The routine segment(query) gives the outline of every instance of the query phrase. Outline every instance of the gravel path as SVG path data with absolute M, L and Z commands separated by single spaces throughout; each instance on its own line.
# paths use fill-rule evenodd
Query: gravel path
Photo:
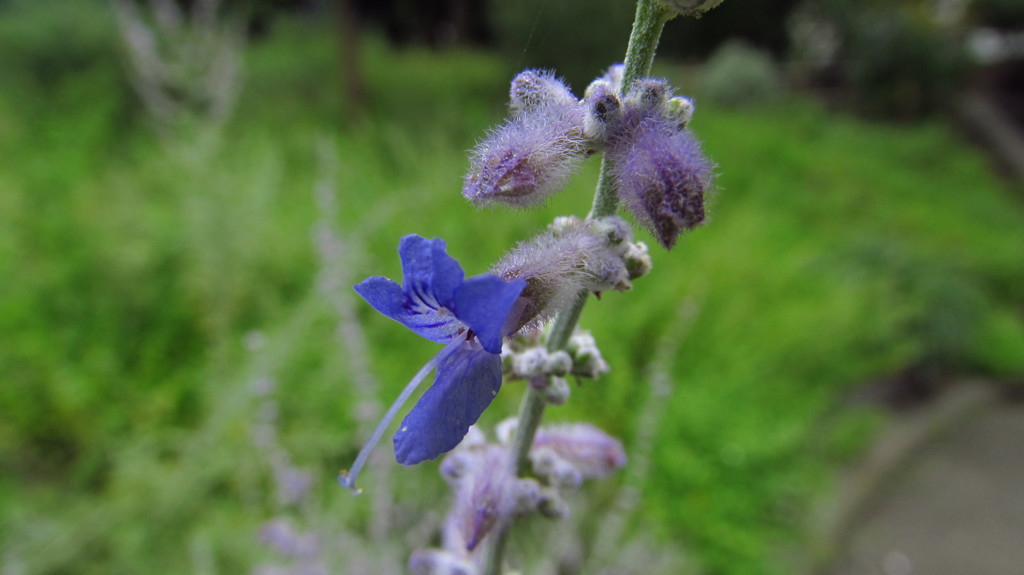
M 830 573 L 836 575 L 1024 575 L 1024 405 L 994 402 L 931 443 L 896 472 L 881 492 L 868 503 L 846 539 L 845 548 Z

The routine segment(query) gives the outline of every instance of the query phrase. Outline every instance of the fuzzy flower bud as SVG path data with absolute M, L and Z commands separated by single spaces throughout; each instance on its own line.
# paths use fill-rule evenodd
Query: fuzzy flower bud
M 548 71 L 530 69 L 522 72 L 513 79 L 510 89 L 510 110 L 514 116 L 526 112 L 548 105 L 564 107 L 573 107 L 577 102 L 576 98 L 565 84 Z
M 501 444 L 510 446 L 518 426 L 518 419 L 515 417 L 509 417 L 498 423 L 495 427 L 495 434 Z
M 624 65 L 620 63 L 610 66 L 604 75 L 600 77 L 591 84 L 585 92 L 585 97 L 590 96 L 592 92 L 600 83 L 607 83 L 612 89 L 612 93 L 617 94 L 621 92 L 622 83 L 624 72 Z
M 534 473 L 545 479 L 547 484 L 561 489 L 577 489 L 582 483 L 583 477 L 579 470 L 569 462 L 560 457 L 554 450 L 546 447 L 531 450 L 530 455 L 531 465 Z
M 476 575 L 479 571 L 471 559 L 448 551 L 437 549 L 415 550 L 410 557 L 408 565 L 409 571 L 415 575 Z
M 610 125 L 615 125 L 622 116 L 622 104 L 617 94 L 616 88 L 607 80 L 599 79 L 591 84 L 588 88 L 584 99 L 585 115 L 584 132 L 586 137 L 594 148 L 602 148 L 607 139 L 607 134 Z
M 640 78 L 630 84 L 630 88 L 623 102 L 624 106 L 632 111 L 635 116 L 665 115 L 667 111 L 667 105 L 671 91 L 670 85 L 664 80 L 653 78 Z
M 446 521 L 446 545 L 449 549 L 458 548 L 472 552 L 488 533 L 502 525 L 514 516 L 536 507 L 539 501 L 539 487 L 534 480 L 516 478 L 508 450 L 502 446 L 486 445 L 481 447 L 456 451 L 450 454 L 442 465 L 442 471 L 453 487 L 455 498 L 452 510 Z
M 546 402 L 552 405 L 564 405 L 568 400 L 571 393 L 571 388 L 568 382 L 564 377 L 558 376 L 551 376 L 548 380 L 547 385 L 544 390 L 544 398 Z
M 541 496 L 538 505 L 538 511 L 545 517 L 551 519 L 564 519 L 569 516 L 570 512 L 568 503 L 561 497 L 556 489 L 552 488 L 546 488 L 541 490 Z
M 626 455 L 620 442 L 593 425 L 585 424 L 556 425 L 541 427 L 538 431 L 531 448 L 531 460 L 536 456 L 537 460 L 555 457 L 573 467 L 583 479 L 602 478 L 626 464 Z M 548 462 L 548 466 L 553 468 L 556 464 Z
M 507 347 L 503 359 L 503 371 L 512 378 L 518 379 L 549 375 L 565 376 L 573 368 L 573 358 L 566 352 L 561 350 L 552 352 L 545 347 L 539 345 L 517 350 Z
M 669 118 L 675 120 L 679 129 L 684 129 L 689 123 L 693 116 L 695 109 L 693 101 L 687 97 L 677 96 L 668 100 L 666 113 Z
M 519 327 L 534 328 L 573 303 L 581 291 L 600 292 L 631 289 L 629 271 L 623 258 L 623 242 L 630 238 L 627 224 L 619 218 L 603 218 L 599 220 L 580 220 L 576 218 L 559 218 L 546 232 L 530 240 L 521 243 L 494 266 L 493 272 L 504 279 L 521 278 L 526 280 L 527 286 L 520 295 L 525 304 Z
M 711 164 L 703 154 L 699 142 L 687 131 L 678 129 L 676 122 L 663 116 L 651 115 L 642 119 L 627 139 L 609 142 L 608 155 L 613 164 L 612 172 L 617 183 L 620 200 L 633 212 L 639 222 L 649 230 L 664 248 L 671 249 L 682 233 L 701 224 L 705 220 L 704 198 L 711 185 Z
M 534 347 L 525 350 L 513 356 L 512 365 L 512 372 L 513 376 L 523 377 L 528 378 L 543 374 L 545 365 L 547 358 L 547 350 L 543 347 Z
M 573 361 L 572 374 L 595 379 L 611 370 L 601 354 L 592 335 L 588 331 L 578 330 L 571 336 L 567 345 L 567 350 Z
M 653 267 L 653 264 L 646 244 L 642 242 L 630 243 L 624 256 L 630 279 L 635 279 L 648 274 Z
M 621 85 L 620 67 L 612 67 L 605 76 L 592 83 L 583 104 L 586 109 L 585 131 L 592 148 L 604 148 L 619 199 L 666 249 L 673 247 L 679 235 L 705 221 L 704 198 L 711 185 L 711 164 L 703 154 L 697 141 L 685 128 L 693 116 L 693 102 L 687 98 L 672 95 L 670 86 L 666 81 L 653 78 L 639 78 L 632 82 L 623 98 L 614 98 Z M 630 268 L 631 277 L 637 277 L 649 270 L 649 263 L 642 251 L 634 250 Z
M 558 376 L 563 376 L 571 370 L 572 366 L 572 358 L 567 352 L 559 350 L 548 354 L 545 361 L 544 369 L 546 373 Z
M 511 116 L 508 121 L 491 132 L 472 152 L 469 171 L 465 178 L 462 194 L 476 205 L 486 205 L 497 202 L 520 207 L 537 205 L 561 189 L 586 156 L 587 148 L 584 136 L 584 110 L 566 86 L 549 73 L 529 70 L 522 73 L 513 81 L 511 91 Z

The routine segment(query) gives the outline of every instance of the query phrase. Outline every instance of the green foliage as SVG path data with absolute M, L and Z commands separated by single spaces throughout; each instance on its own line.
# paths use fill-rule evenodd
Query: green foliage
M 807 510 L 807 495 L 821 488 L 831 458 L 851 451 L 845 416 L 832 410 L 849 385 L 923 361 L 956 361 L 958 370 L 985 371 L 1009 379 L 1021 377 L 1010 359 L 1022 357 L 1021 316 L 1007 311 L 1001 284 L 1024 274 L 1024 263 L 1010 259 L 1020 238 L 1021 209 L 984 170 L 983 160 L 963 150 L 954 134 L 939 126 L 915 128 L 872 127 L 799 103 L 768 111 L 723 111 L 699 105 L 693 126 L 721 167 L 720 190 L 709 225 L 684 239 L 679 250 L 655 256 L 655 272 L 613 304 L 616 313 L 603 313 L 599 303 L 582 320 L 604 342 L 621 333 L 639 334 L 629 349 L 613 351 L 614 381 L 631 383 L 598 397 L 587 395 L 585 413 L 613 420 L 623 404 L 631 405 L 643 375 L 629 367 L 641 364 L 679 297 L 693 298 L 700 311 L 673 369 L 676 382 L 662 427 L 646 501 L 670 538 L 689 541 L 712 573 L 789 573 L 793 568 L 776 560 Z M 956 350 L 954 357 L 939 357 L 940 350 Z M 1005 323 L 1005 333 L 984 337 Z M 579 406 L 582 394 L 576 394 L 569 407 Z
M 46 87 L 59 78 L 82 68 L 102 65 L 117 53 L 117 35 L 112 16 L 101 0 L 52 0 L 45 2 L 34 2 L 30 0 L 13 0 L 0 6 L 3 16 L 0 20 L 0 56 L 9 68 L 5 69 L 5 80 L 26 76 L 37 82 L 40 87 Z
M 265 454 L 252 443 L 256 380 L 274 378 L 281 442 L 318 480 L 311 499 L 327 530 L 357 529 L 369 522 L 370 502 L 338 492 L 332 478 L 360 446 L 354 417 L 356 365 L 339 344 L 334 295 L 352 297 L 346 286 L 370 274 L 398 276 L 397 241 L 405 233 L 443 237 L 469 274 L 480 273 L 516 240 L 527 238 L 557 215 L 586 213 L 597 169 L 596 160 L 551 204 L 535 212 L 475 211 L 457 194 L 472 141 L 500 117 L 510 71 L 494 58 L 459 52 L 393 51 L 373 39 L 364 44 L 370 100 L 355 120 L 347 115 L 325 31 L 287 25 L 249 53 L 247 91 L 223 133 L 183 133 L 171 141 L 158 140 L 137 117 L 136 105 L 110 66 L 64 69 L 44 88 L 18 79 L 18 90 L 0 90 L 0 274 L 0 332 L 0 525 L 5 563 L 29 573 L 133 573 L 151 570 L 245 572 L 267 557 L 254 532 L 276 510 Z M 697 310 L 669 373 L 674 385 L 657 432 L 651 472 L 642 479 L 642 527 L 692 549 L 694 558 L 715 573 L 786 573 L 810 501 L 837 464 L 854 455 L 872 429 L 873 415 L 839 409 L 843 394 L 860 381 L 931 358 L 1010 379 L 1024 377 L 1024 327 L 1018 311 L 1024 296 L 1024 214 L 977 157 L 943 126 L 871 127 L 798 100 L 759 110 L 729 110 L 699 103 L 693 126 L 721 172 L 710 225 L 691 234 L 673 252 L 654 251 L 654 274 L 637 282 L 633 294 L 606 294 L 588 307 L 581 326 L 594 332 L 613 370 L 609 377 L 577 387 L 568 406 L 550 410 L 553 419 L 591 420 L 628 441 L 649 393 L 648 373 L 652 344 L 679 327 L 671 320 L 683 302 Z M 388 401 L 436 349 L 354 301 L 382 401 Z M 411 517 L 445 497 L 435 464 L 394 470 L 400 514 Z M 340 288 L 325 281 L 311 233 L 319 218 L 333 220 L 348 243 L 340 256 Z M 514 412 L 522 384 L 509 383 L 485 418 L 488 425 Z M 319 140 L 336 141 L 337 175 L 326 178 L 316 159 Z M 321 213 L 312 191 L 323 178 L 337 190 L 337 212 Z M 263 347 L 247 352 L 243 342 L 261 339 Z M 408 553 L 381 543 L 380 553 Z
M 769 55 L 740 40 L 734 40 L 724 44 L 712 54 L 705 66 L 700 86 L 700 94 L 719 104 L 730 107 L 748 106 L 760 104 L 778 99 L 783 91 L 783 80 L 776 64 Z

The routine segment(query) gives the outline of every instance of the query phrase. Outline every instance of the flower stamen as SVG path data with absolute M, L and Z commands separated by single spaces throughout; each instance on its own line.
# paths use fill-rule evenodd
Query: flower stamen
M 358 476 L 373 450 L 399 411 L 419 385 L 441 360 L 465 341 L 463 337 L 457 337 L 440 352 L 425 364 L 410 381 L 392 404 L 358 454 L 351 468 L 340 472 L 338 478 L 339 484 L 358 495 L 363 491 L 354 485 Z

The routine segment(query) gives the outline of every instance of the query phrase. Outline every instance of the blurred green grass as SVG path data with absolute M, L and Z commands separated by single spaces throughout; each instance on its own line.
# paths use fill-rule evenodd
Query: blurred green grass
M 500 117 L 511 70 L 495 57 L 458 51 L 393 50 L 372 37 L 364 45 L 369 99 L 361 111 L 345 100 L 329 34 L 296 22 L 249 50 L 246 88 L 233 121 L 217 134 L 195 127 L 170 140 L 157 140 L 122 77 L 115 57 L 66 68 L 24 55 L 0 96 L 0 274 L 0 529 L 6 561 L 34 573 L 136 573 L 156 563 L 175 573 L 195 567 L 194 548 L 209 546 L 219 572 L 243 572 L 262 556 L 254 531 L 271 512 L 267 472 L 250 438 L 253 378 L 269 373 L 279 381 L 281 435 L 297 462 L 317 470 L 319 502 L 364 521 L 369 508 L 334 488 L 331 479 L 360 446 L 354 431 L 350 367 L 338 349 L 335 312 L 317 287 L 316 220 L 317 142 L 336 141 L 338 211 L 330 215 L 352 247 L 344 268 L 354 282 L 367 275 L 399 276 L 396 243 L 406 233 L 443 237 L 469 274 L 482 271 L 508 248 L 560 215 L 586 213 L 598 165 L 591 159 L 567 191 L 536 212 L 476 211 L 458 196 L 467 148 Z M 608 295 L 588 305 L 581 326 L 594 332 L 613 370 L 607 378 L 577 387 L 568 406 L 550 410 L 552 419 L 586 419 L 628 440 L 649 391 L 646 372 L 654 343 L 669 331 L 679 305 L 692 305 L 696 314 L 670 370 L 674 385 L 658 430 L 652 470 L 642 486 L 642 518 L 668 545 L 682 542 L 711 573 L 787 573 L 811 502 L 827 488 L 829 475 L 869 437 L 876 414 L 843 407 L 843 398 L 861 382 L 924 362 L 1010 381 L 1024 379 L 1024 210 L 1005 184 L 992 177 L 982 157 L 944 124 L 889 126 L 838 116 L 805 99 L 793 98 L 762 108 L 726 111 L 699 104 L 693 127 L 720 171 L 710 224 L 690 234 L 670 253 L 654 249 L 655 273 L 636 282 L 633 293 Z M 435 349 L 362 305 L 356 306 L 371 345 L 371 364 L 388 401 Z M 435 495 L 443 489 L 433 464 L 398 472 L 403 480 Z M 521 385 L 510 382 L 484 420 L 492 423 L 514 413 Z M 82 39 L 96 54 L 116 55 L 111 35 Z M 267 337 L 263 352 L 249 353 L 243 342 L 255 330 Z M 33 54 L 31 36 L 18 27 L 21 54 Z M 667 65 L 662 73 L 690 77 Z M 404 497 L 430 501 L 412 489 Z

